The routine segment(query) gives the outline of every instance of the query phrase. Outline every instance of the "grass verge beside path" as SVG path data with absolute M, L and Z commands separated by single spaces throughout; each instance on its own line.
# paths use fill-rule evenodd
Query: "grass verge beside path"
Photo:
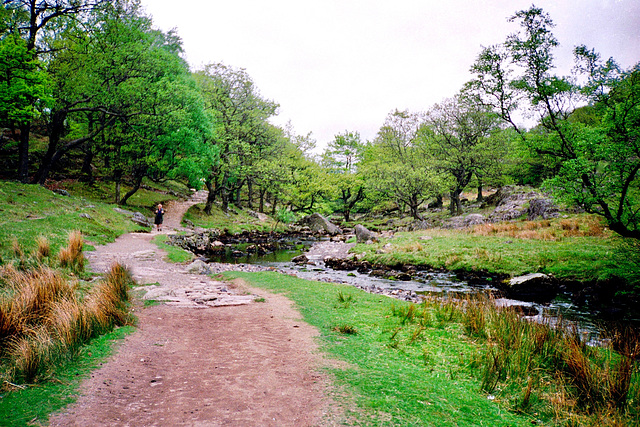
M 154 236 L 153 241 L 159 248 L 167 252 L 167 261 L 174 263 L 184 263 L 190 261 L 194 258 L 194 254 L 179 247 L 171 245 L 166 243 L 168 239 L 167 235 L 162 234 Z
M 102 361 L 112 354 L 115 343 L 134 331 L 134 326 L 123 326 L 116 329 L 91 341 L 88 345 L 81 348 L 77 358 L 67 364 L 57 367 L 50 380 L 36 385 L 28 386 L 23 390 L 15 390 L 9 393 L 5 393 L 0 399 L 0 425 L 7 426 L 46 425 L 49 415 L 75 401 L 75 395 L 82 381 L 88 377 L 91 372 L 97 368 Z
M 321 349 L 334 358 L 347 363 L 347 367 L 330 369 L 339 387 L 352 397 L 357 407 L 346 416 L 356 425 L 431 426 L 516 426 L 531 425 L 531 418 L 511 414 L 480 392 L 480 382 L 471 375 L 469 366 L 465 364 L 477 350 L 474 344 L 464 337 L 462 327 L 447 320 L 451 314 L 446 307 L 433 312 L 427 327 L 410 324 L 399 313 L 406 311 L 410 304 L 383 296 L 367 293 L 350 286 L 308 281 L 270 272 L 260 273 L 226 272 L 224 279 L 241 278 L 256 287 L 283 294 L 294 301 L 306 321 L 320 330 Z

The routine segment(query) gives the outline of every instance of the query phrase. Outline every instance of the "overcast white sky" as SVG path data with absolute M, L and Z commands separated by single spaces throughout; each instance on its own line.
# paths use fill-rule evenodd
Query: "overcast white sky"
M 507 17 L 532 5 L 530 0 L 182 0 L 141 0 L 157 27 L 166 31 L 175 27 L 183 41 L 187 59 L 193 70 L 215 62 L 246 69 L 263 96 L 280 104 L 279 115 L 272 121 L 279 126 L 291 122 L 297 134 L 311 133 L 321 147 L 345 130 L 358 131 L 365 140 L 373 139 L 390 111 L 395 109 L 426 110 L 444 98 L 453 96 L 471 76 L 468 70 L 482 47 L 502 42 L 509 33 L 517 31 L 517 23 L 507 23 Z M 550 13 L 556 25 L 554 32 L 562 47 L 556 53 L 557 64 L 566 75 L 572 65 L 571 49 L 576 45 L 585 44 L 598 50 L 604 58 L 613 57 L 626 68 L 640 61 L 640 0 L 538 0 L 533 3 Z

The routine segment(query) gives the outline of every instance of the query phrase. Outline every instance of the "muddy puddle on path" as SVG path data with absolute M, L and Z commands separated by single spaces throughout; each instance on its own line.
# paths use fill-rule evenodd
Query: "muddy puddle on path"
M 278 242 L 274 251 L 264 254 L 246 252 L 248 245 L 232 248 L 227 248 L 220 255 L 207 257 L 209 262 L 236 264 L 246 264 L 270 268 L 288 274 L 294 274 L 300 278 L 328 282 L 348 284 L 370 292 L 385 294 L 399 299 L 419 301 L 420 296 L 450 297 L 455 298 L 498 292 L 490 283 L 482 285 L 471 285 L 467 282 L 458 278 L 455 273 L 438 271 L 420 271 L 410 280 L 403 281 L 387 279 L 356 271 L 341 271 L 326 267 L 321 257 L 308 256 L 310 264 L 301 265 L 291 262 L 293 258 L 308 251 L 318 241 L 298 240 Z M 518 306 L 530 320 L 555 324 L 561 319 L 565 323 L 570 322 L 576 325 L 584 339 L 590 344 L 597 345 L 600 341 L 601 323 L 588 312 L 581 310 L 566 297 L 560 296 L 550 302 L 543 304 L 500 298 L 495 301 L 504 306 Z

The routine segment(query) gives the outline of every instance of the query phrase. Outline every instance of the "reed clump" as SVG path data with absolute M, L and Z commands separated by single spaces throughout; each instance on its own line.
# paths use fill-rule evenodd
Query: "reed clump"
M 640 375 L 638 362 L 640 355 L 640 335 L 638 331 L 628 326 L 616 328 L 605 347 L 595 347 L 584 342 L 575 325 L 560 321 L 555 325 L 530 320 L 522 316 L 516 309 L 496 306 L 490 296 L 466 301 L 461 316 L 466 333 L 472 338 L 485 340 L 484 349 L 476 361 L 481 382 L 481 388 L 488 393 L 498 393 L 517 410 L 549 411 L 566 418 L 568 413 L 575 417 L 604 417 L 608 420 L 638 417 L 638 398 L 640 394 Z
M 479 344 L 478 351 L 466 364 L 479 379 L 481 389 L 507 404 L 513 411 L 532 414 L 559 422 L 569 421 L 571 425 L 626 425 L 640 417 L 639 401 L 640 397 L 640 334 L 636 329 L 620 326 L 607 331 L 604 342 L 609 343 L 603 347 L 592 346 L 584 342 L 575 325 L 560 319 L 552 324 L 549 320 L 534 321 L 523 316 L 517 308 L 500 306 L 490 294 L 458 298 L 425 298 L 422 304 L 392 306 L 391 315 L 399 320 L 395 329 L 391 330 L 388 346 L 397 349 L 418 342 L 428 328 L 440 328 L 452 322 L 459 322 L 467 336 Z
M 83 252 L 83 247 L 84 243 L 82 235 L 79 231 L 74 231 L 69 235 L 68 246 L 61 248 L 58 254 L 58 260 L 62 268 L 69 268 L 78 273 L 83 272 L 85 260 Z
M 65 270 L 56 270 L 40 262 L 32 268 L 22 269 L 23 265 L 6 264 L 0 267 L 0 379 L 6 384 L 17 382 L 33 382 L 45 376 L 59 362 L 74 356 L 82 345 L 92 338 L 116 326 L 121 326 L 132 322 L 128 312 L 128 289 L 133 282 L 131 275 L 122 265 L 114 264 L 105 279 L 90 289 L 82 292 L 77 279 L 66 275 Z M 84 258 L 82 254 L 82 235 L 74 232 L 70 237 L 68 246 L 59 252 L 58 259 L 70 259 L 72 264 L 66 264 L 76 271 L 84 265 Z M 44 244 L 33 253 L 36 258 L 47 258 Z

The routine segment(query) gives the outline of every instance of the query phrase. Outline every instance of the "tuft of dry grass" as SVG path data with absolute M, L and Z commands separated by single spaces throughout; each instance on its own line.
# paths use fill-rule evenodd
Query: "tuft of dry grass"
M 109 329 L 115 325 L 124 325 L 132 322 L 128 312 L 128 288 L 133 282 L 130 272 L 119 264 L 114 264 L 104 280 L 98 284 L 82 299 L 79 295 L 77 281 L 68 279 L 60 273 L 41 265 L 29 271 L 21 271 L 11 265 L 0 266 L 0 282 L 5 290 L 0 296 L 0 372 L 9 383 L 14 380 L 31 382 L 44 373 L 57 361 L 75 353 L 82 344 L 92 337 Z M 69 246 L 71 252 L 81 251 L 81 245 L 71 239 Z
M 11 241 L 11 248 L 14 255 L 18 258 L 22 259 L 24 256 L 24 252 L 17 238 L 13 237 Z
M 606 235 L 606 230 L 600 217 L 578 217 L 576 218 L 566 218 L 554 222 L 547 220 L 510 222 L 491 224 L 490 223 L 477 225 L 470 230 L 472 234 L 483 236 L 506 236 L 513 238 L 528 240 L 537 240 L 554 241 L 564 237 L 581 237 L 585 236 L 594 237 L 602 237 Z
M 48 240 L 45 236 L 39 236 L 36 241 L 37 245 L 35 255 L 38 260 L 42 262 L 44 258 L 48 258 L 51 254 L 51 249 L 50 244 Z
M 94 324 L 100 329 L 105 330 L 115 325 L 121 326 L 130 323 L 131 320 L 128 314 L 127 305 L 129 298 L 128 293 L 128 289 L 134 282 L 130 272 L 125 267 L 118 263 L 114 263 L 104 279 L 86 299 L 86 310 L 89 317 Z
M 70 235 L 68 241 L 68 245 L 60 250 L 58 254 L 58 259 L 61 267 L 66 268 L 70 268 L 77 273 L 83 272 L 85 260 L 83 253 L 83 238 L 81 232 L 77 231 L 73 231 Z
M 28 324 L 40 323 L 46 317 L 46 313 L 50 308 L 51 303 L 59 299 L 73 296 L 75 292 L 75 287 L 68 281 L 58 273 L 48 268 L 43 267 L 33 271 L 21 273 L 16 277 L 14 287 L 15 291 L 11 303 L 10 315 L 16 319 Z
M 36 327 L 30 329 L 23 335 L 13 341 L 9 344 L 7 353 L 9 359 L 13 361 L 10 373 L 12 379 L 28 382 L 34 381 L 40 373 L 44 371 L 52 355 L 53 342 L 48 332 L 44 327 Z

